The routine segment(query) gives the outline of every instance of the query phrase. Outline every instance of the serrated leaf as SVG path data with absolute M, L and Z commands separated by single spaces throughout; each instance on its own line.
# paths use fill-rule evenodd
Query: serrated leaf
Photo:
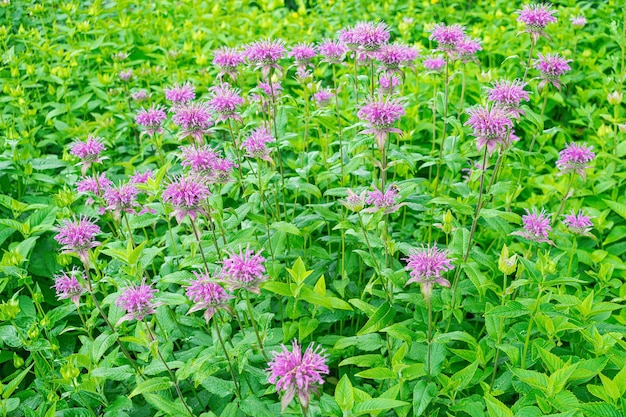
M 173 384 L 169 377 L 159 377 L 145 380 L 139 383 L 136 387 L 130 394 L 128 398 L 131 398 L 137 395 L 159 391 L 168 390 Z
M 365 324 L 357 333 L 358 336 L 376 332 L 392 323 L 395 316 L 395 311 L 388 302 L 384 302 L 376 311 Z
M 359 372 L 355 376 L 363 378 L 379 380 L 388 379 L 395 379 L 399 376 L 390 369 L 382 367 L 377 367 L 379 368 L 374 368 Z
M 408 403 L 402 401 L 384 398 L 377 398 L 363 401 L 356 404 L 353 409 L 353 415 L 358 416 L 366 414 L 377 414 L 383 411 L 385 411 L 408 405 Z
M 414 417 L 420 417 L 424 412 L 436 394 L 436 388 L 435 384 L 431 382 L 427 384 L 425 380 L 420 380 L 415 384 L 413 391 L 413 401 Z
M 346 413 L 353 409 L 354 403 L 354 397 L 353 388 L 350 380 L 346 374 L 344 374 L 337 385 L 335 392 L 335 400 L 342 411 L 342 412 Z
M 610 404 L 606 403 L 582 403 L 578 405 L 583 412 L 584 412 L 586 417 L 623 417 L 619 410 L 614 406 Z
M 286 233 L 298 236 L 301 236 L 301 233 L 297 226 L 293 225 L 293 224 L 282 221 L 278 222 L 275 222 L 270 225 L 270 228 L 275 230 L 282 231 Z
M 487 393 L 485 393 L 484 397 L 487 408 L 488 413 L 490 417 L 514 417 L 513 412 L 503 403 L 496 398 Z
M 485 316 L 491 316 L 503 318 L 512 318 L 522 316 L 530 313 L 525 306 L 515 300 L 504 305 L 497 306 L 485 313 Z
M 188 414 L 184 405 L 176 401 L 173 401 L 156 394 L 152 393 L 147 393 L 143 395 L 147 402 L 158 410 L 163 412 L 170 416 L 176 417 L 181 416 L 187 416 Z
M 107 333 L 103 333 L 97 337 L 92 345 L 92 350 L 91 355 L 93 363 L 97 363 L 100 359 L 112 345 L 116 342 L 118 335 L 117 333 L 111 334 Z

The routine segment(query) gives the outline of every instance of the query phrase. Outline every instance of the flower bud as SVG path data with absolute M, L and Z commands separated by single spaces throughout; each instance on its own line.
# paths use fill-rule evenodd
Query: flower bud
M 621 102 L 623 98 L 623 94 L 621 92 L 615 91 L 613 92 L 608 94 L 607 97 L 607 101 L 612 105 L 619 105 Z
M 506 275 L 510 275 L 514 273 L 517 267 L 517 255 L 513 254 L 510 258 L 509 256 L 508 246 L 504 245 L 501 252 L 498 263 L 498 267 L 499 271 Z
M 60 372 L 63 378 L 67 380 L 72 380 L 77 377 L 80 373 L 80 372 L 73 364 L 69 363 L 64 365 L 60 368 Z

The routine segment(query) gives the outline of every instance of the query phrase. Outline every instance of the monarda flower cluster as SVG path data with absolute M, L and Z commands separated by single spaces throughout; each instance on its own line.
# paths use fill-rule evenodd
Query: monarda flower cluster
M 172 214 L 180 224 L 187 215 L 192 221 L 196 219 L 199 213 L 206 215 L 203 204 L 211 194 L 207 186 L 201 177 L 195 175 L 179 176 L 171 181 L 162 194 L 163 201 L 172 205 L 174 209 Z
M 524 5 L 522 9 L 517 11 L 518 15 L 517 21 L 525 24 L 526 27 L 525 32 L 529 33 L 533 38 L 533 42 L 537 41 L 538 37 L 542 36 L 546 36 L 544 29 L 548 24 L 556 22 L 557 18 L 553 15 L 557 12 L 548 4 L 537 3 L 531 4 Z
M 223 47 L 214 51 L 214 55 L 213 64 L 218 67 L 220 71 L 217 76 L 220 80 L 226 75 L 230 77 L 232 81 L 236 81 L 238 74 L 238 67 L 245 62 L 245 58 L 242 52 L 233 48 Z
M 517 80 L 512 81 L 506 80 L 500 80 L 493 83 L 491 88 L 487 90 L 488 92 L 488 100 L 498 107 L 508 112 L 510 117 L 519 120 L 520 116 L 525 114 L 520 108 L 521 102 L 529 100 L 529 92 L 525 90 L 527 83 Z
M 228 287 L 233 290 L 242 289 L 256 294 L 260 294 L 260 284 L 266 281 L 265 270 L 265 258 L 250 248 L 246 248 L 238 253 L 230 253 L 228 258 L 223 260 L 223 267 L 220 274 L 221 278 L 225 281 Z
M 541 72 L 541 81 L 539 84 L 539 89 L 543 89 L 549 82 L 551 84 L 560 91 L 561 87 L 561 82 L 560 77 L 570 70 L 569 62 L 572 60 L 566 60 L 558 54 L 550 54 L 542 55 L 540 52 L 537 59 L 534 64 L 535 68 Z
M 400 129 L 392 127 L 405 113 L 404 107 L 397 99 L 385 98 L 371 98 L 361 107 L 357 114 L 359 118 L 366 123 L 367 128 L 360 133 L 368 133 L 373 134 L 378 147 L 382 153 L 387 139 L 390 133 L 403 133 Z
M 86 141 L 75 140 L 70 146 L 70 154 L 71 154 L 77 157 L 81 160 L 82 170 L 81 168 L 82 176 L 86 174 L 87 170 L 92 164 L 101 162 L 101 154 L 106 149 L 101 138 L 88 135 Z
M 592 236 L 590 233 L 593 227 L 591 219 L 584 211 L 580 210 L 576 213 L 573 209 L 570 213 L 565 215 L 565 220 L 562 222 L 572 234 L 576 235 L 585 236 Z
M 373 52 L 378 51 L 381 47 L 389 41 L 390 35 L 389 30 L 386 24 L 381 22 L 377 23 L 367 22 L 359 22 L 354 27 L 342 29 L 338 35 L 339 40 L 343 43 L 350 49 L 354 51 L 369 52 Z
M 135 320 L 141 321 L 148 315 L 156 312 L 156 304 L 153 299 L 158 291 L 143 281 L 138 285 L 132 285 L 123 290 L 122 294 L 115 300 L 115 305 L 126 311 L 125 315 L 119 319 L 116 325 L 118 325 L 126 321 Z
M 243 141 L 242 146 L 245 152 L 245 156 L 251 158 L 258 158 L 273 163 L 273 162 L 270 156 L 270 150 L 267 146 L 267 144 L 275 140 L 267 128 L 263 127 L 260 127 L 253 130 L 247 138 Z
M 254 67 L 255 70 L 261 70 L 263 78 L 267 79 L 273 69 L 282 73 L 283 69 L 277 62 L 282 58 L 286 51 L 284 41 L 279 39 L 277 40 L 267 39 L 260 41 L 254 42 L 246 46 L 243 53 L 250 65 Z
M 56 228 L 57 234 L 54 238 L 59 244 L 63 245 L 62 248 L 63 253 L 76 253 L 80 259 L 85 264 L 89 264 L 88 250 L 100 245 L 100 242 L 96 241 L 96 235 L 100 233 L 101 229 L 90 219 L 82 216 L 77 218 L 63 220 L 60 225 Z
M 55 281 L 53 288 L 55 289 L 57 298 L 59 300 L 69 299 L 77 306 L 80 304 L 80 296 L 86 291 L 76 277 L 80 275 L 83 280 L 85 280 L 85 273 L 75 268 L 69 273 L 65 272 L 55 275 L 54 279 Z
M 175 115 L 172 117 L 172 121 L 182 129 L 179 133 L 179 137 L 184 138 L 188 136 L 192 137 L 197 143 L 202 144 L 204 135 L 208 133 L 209 129 L 213 124 L 213 120 L 207 103 L 199 102 L 185 102 L 175 107 Z
M 554 244 L 554 242 L 548 238 L 549 234 L 552 230 L 551 224 L 551 216 L 543 208 L 540 212 L 534 207 L 532 211 L 526 210 L 526 214 L 522 216 L 523 229 L 519 231 L 515 231 L 510 235 L 517 235 L 533 242 Z
M 596 157 L 591 147 L 584 144 L 571 143 L 566 146 L 566 148 L 559 153 L 559 158 L 555 163 L 561 174 L 574 173 L 578 173 L 584 180 L 586 177 L 585 169 L 589 168 L 589 163 Z
M 135 118 L 136 123 L 144 128 L 146 133 L 150 136 L 154 135 L 156 133 L 162 133 L 163 131 L 162 126 L 167 117 L 166 113 L 162 107 L 158 105 L 154 105 L 147 110 L 143 108 L 139 110 Z
M 218 284 L 212 281 L 210 276 L 207 274 L 194 272 L 195 277 L 186 288 L 186 296 L 195 304 L 189 309 L 188 314 L 198 311 L 204 310 L 203 316 L 208 323 L 219 309 L 230 311 L 227 302 L 234 297 L 229 294 Z
M 467 111 L 470 117 L 465 124 L 472 127 L 474 136 L 476 137 L 476 144 L 478 152 L 485 147 L 490 155 L 495 151 L 498 146 L 505 147 L 509 144 L 512 139 L 512 133 L 513 123 L 509 117 L 509 113 L 500 107 L 492 105 L 493 106 L 479 106 Z
M 411 253 L 405 260 L 407 263 L 405 270 L 409 271 L 410 278 L 406 284 L 415 283 L 419 283 L 425 299 L 430 299 L 433 287 L 435 283 L 445 287 L 450 287 L 450 283 L 442 274 L 454 268 L 452 261 L 448 256 L 448 250 L 440 250 L 435 246 L 426 246 Z

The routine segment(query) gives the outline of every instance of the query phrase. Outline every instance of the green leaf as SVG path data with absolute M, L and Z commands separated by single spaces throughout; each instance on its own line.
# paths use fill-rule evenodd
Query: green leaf
M 484 397 L 486 404 L 488 413 L 490 417 L 514 417 L 513 413 L 507 406 L 497 399 L 489 394 L 485 393 Z
M 298 236 L 301 236 L 301 233 L 299 229 L 294 225 L 293 224 L 282 221 L 278 222 L 275 222 L 270 225 L 270 228 L 275 230 L 282 231 L 286 233 Z
M 142 394 L 148 393 L 156 391 L 161 391 L 169 389 L 173 384 L 169 377 L 159 377 L 145 380 L 138 384 L 136 388 L 130 393 L 129 398 L 131 398 L 137 395 Z
M 409 404 L 403 401 L 396 400 L 384 398 L 377 398 L 363 401 L 356 404 L 353 409 L 353 415 L 358 416 L 368 414 L 377 414 L 381 412 L 393 409 L 404 406 Z
M 399 376 L 395 372 L 388 368 L 378 367 L 379 368 L 374 368 L 363 371 L 356 374 L 355 376 L 362 378 L 373 379 L 377 380 L 390 379 L 395 379 Z
M 97 368 L 91 371 L 90 374 L 93 377 L 103 378 L 115 381 L 123 381 L 127 379 L 133 375 L 130 365 L 122 365 L 122 366 L 111 368 Z
M 94 363 L 97 363 L 107 350 L 116 342 L 118 335 L 117 333 L 112 334 L 106 333 L 102 333 L 95 339 L 92 345 L 92 349 L 91 356 Z
M 19 385 L 30 371 L 34 364 L 33 362 L 29 367 L 25 369 L 21 372 L 15 377 L 10 380 L 3 388 L 2 393 L 2 398 L 5 399 L 9 398 L 18 387 Z
M 623 417 L 619 410 L 614 406 L 610 404 L 606 403 L 599 403 L 583 403 L 579 404 L 580 409 L 584 412 L 586 417 Z
M 293 296 L 290 285 L 286 283 L 277 282 L 273 281 L 269 281 L 262 284 L 261 288 L 274 293 L 284 296 L 289 297 Z
M 608 205 L 612 210 L 623 218 L 626 219 L 626 205 L 606 199 L 603 199 L 604 203 Z
M 474 209 L 468 204 L 464 204 L 460 202 L 455 199 L 448 197 L 437 197 L 430 200 L 427 204 L 431 204 L 448 206 L 452 208 L 456 213 L 470 216 L 474 214 Z
M 172 417 L 187 416 L 188 414 L 184 405 L 176 401 L 172 401 L 157 394 L 149 393 L 143 394 L 143 395 L 147 402 L 158 410 L 163 412 Z
M 276 415 L 270 411 L 266 405 L 253 395 L 249 395 L 241 404 L 241 409 L 246 415 L 258 417 L 276 417 Z
M 335 392 L 335 400 L 344 414 L 353 409 L 354 404 L 354 397 L 353 388 L 350 379 L 345 373 L 337 385 Z
M 530 313 L 529 312 L 524 305 L 516 301 L 512 301 L 502 306 L 497 306 L 485 313 L 485 316 L 491 316 L 503 318 L 512 318 L 522 316 Z
M 435 397 L 437 392 L 436 385 L 432 382 L 427 384 L 425 380 L 419 380 L 415 385 L 413 391 L 413 402 L 414 416 L 418 417 L 422 415 L 430 403 Z
M 366 323 L 357 333 L 358 336 L 376 332 L 392 323 L 395 316 L 395 311 L 388 302 L 384 302 L 376 311 L 370 318 Z

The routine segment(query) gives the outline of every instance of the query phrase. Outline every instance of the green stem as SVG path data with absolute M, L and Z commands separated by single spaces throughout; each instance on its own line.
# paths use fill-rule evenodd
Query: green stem
M 258 328 L 256 321 L 254 317 L 254 312 L 252 308 L 248 291 L 244 290 L 246 297 L 246 303 L 250 320 L 257 339 L 258 345 L 259 343 L 259 348 L 265 359 L 268 363 L 270 359 L 265 352 L 261 337 Z
M 497 342 L 495 348 L 495 353 L 494 362 L 491 381 L 490 386 L 490 391 L 493 390 L 493 384 L 494 386 L 498 366 L 500 350 L 497 346 L 501 344 L 502 340 L 503 333 L 503 329 L 505 318 L 501 318 L 500 320 L 498 332 L 497 337 Z M 502 297 L 501 306 L 504 306 L 506 302 L 507 288 L 507 276 L 508 275 L 504 274 L 503 290 Z
M 204 264 L 205 270 L 205 271 L 208 275 L 209 272 L 208 263 L 205 256 L 201 241 L 200 236 L 196 227 L 195 222 L 191 217 L 190 219 L 191 227 L 197 242 L 200 253 Z M 219 249 L 217 249 L 217 253 L 220 258 L 222 258 L 220 254 Z
M 214 317 L 213 321 L 214 327 L 220 344 L 227 360 L 228 365 L 231 376 L 235 385 L 235 389 L 237 397 L 241 399 L 241 390 L 237 379 L 235 373 L 231 360 L 221 335 L 219 327 Z

